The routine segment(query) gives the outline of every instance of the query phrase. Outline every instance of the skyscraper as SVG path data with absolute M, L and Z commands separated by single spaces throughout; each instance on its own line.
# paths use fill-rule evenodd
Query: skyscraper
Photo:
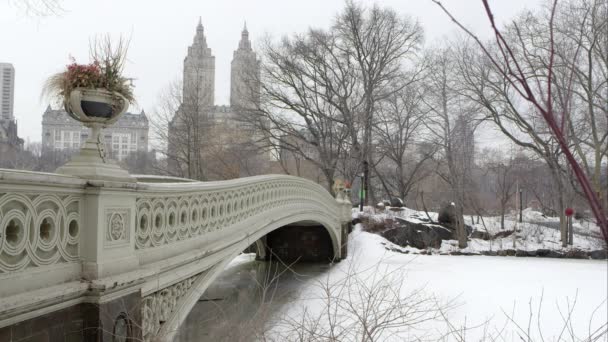
M 12 120 L 14 117 L 14 92 L 15 70 L 12 64 L 8 63 L 0 63 L 0 119 L 8 120 Z
M 249 38 L 249 33 L 245 24 L 243 29 L 238 47 L 233 54 L 233 59 L 231 63 L 231 78 L 230 101 L 230 106 L 236 110 L 243 109 L 256 109 L 259 104 L 260 90 L 260 84 L 259 80 L 260 74 L 260 66 L 255 53 L 252 48 Z
M 18 137 L 18 130 L 17 123 L 14 117 L 14 92 L 15 70 L 12 64 L 8 63 L 0 63 L 0 168 L 5 167 L 13 167 L 14 164 L 23 148 L 24 140 Z
M 215 76 L 215 58 L 207 44 L 202 23 L 200 20 L 196 29 L 196 33 L 192 45 L 188 47 L 188 53 L 184 60 L 183 79 L 183 103 L 188 106 L 195 106 L 201 109 L 205 107 L 213 106 L 214 102 Z

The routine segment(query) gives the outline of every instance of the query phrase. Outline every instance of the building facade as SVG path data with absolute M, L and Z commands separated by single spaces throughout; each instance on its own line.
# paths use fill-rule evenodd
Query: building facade
M 113 159 L 118 160 L 123 160 L 128 157 L 130 153 L 137 152 L 148 152 L 148 146 L 149 126 L 148 119 L 143 111 L 139 114 L 125 113 L 120 117 L 116 123 L 107 128 L 102 130 L 106 153 Z M 69 155 L 78 151 L 89 135 L 89 129 L 79 122 L 70 117 L 66 111 L 53 109 L 49 105 L 43 114 L 42 127 L 42 145 L 44 151 L 59 152 L 63 154 Z

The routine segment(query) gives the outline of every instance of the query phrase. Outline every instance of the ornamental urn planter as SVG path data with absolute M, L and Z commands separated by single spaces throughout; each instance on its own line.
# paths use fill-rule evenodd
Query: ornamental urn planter
M 125 182 L 135 182 L 134 178 L 116 164 L 107 159 L 104 146 L 104 142 L 100 133 L 102 129 L 116 122 L 121 115 L 125 113 L 129 106 L 129 101 L 121 94 L 102 89 L 75 88 L 65 100 L 64 105 L 67 112 L 73 118 L 91 129 L 91 133 L 78 154 L 73 156 L 71 160 L 63 166 L 57 169 L 57 173 L 67 174 L 93 180 L 107 180 Z
M 113 92 L 100 88 L 95 89 L 79 88 L 72 90 L 65 104 L 66 111 L 75 119 L 90 127 L 94 124 L 100 124 L 104 127 L 115 122 L 121 115 L 125 113 L 129 106 L 129 103 L 126 98 L 117 92 Z

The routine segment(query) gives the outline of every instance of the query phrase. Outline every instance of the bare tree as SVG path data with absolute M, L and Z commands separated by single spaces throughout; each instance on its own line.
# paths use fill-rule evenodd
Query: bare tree
M 266 133 L 266 141 L 276 149 L 287 150 L 318 166 L 322 171 L 330 188 L 338 168 L 342 169 L 342 174 L 350 179 L 361 170 L 361 165 L 372 165 L 373 126 L 377 103 L 401 88 L 388 86 L 392 83 L 406 86 L 409 80 L 416 79 L 419 73 L 413 72 L 409 75 L 403 74 L 403 64 L 409 58 L 413 57 L 422 40 L 422 29 L 418 24 L 406 18 L 401 18 L 393 10 L 376 6 L 365 8 L 353 2 L 348 2 L 344 11 L 339 14 L 332 27 L 328 31 L 311 29 L 305 34 L 282 39 L 278 44 L 265 43 L 262 69 L 261 106 L 250 113 L 249 120 Z M 365 182 L 369 190 L 369 178 Z
M 561 107 L 567 107 L 570 114 L 567 118 L 568 137 L 573 146 L 573 151 L 586 173 L 590 177 L 593 187 L 599 198 L 605 197 L 601 182 L 601 167 L 608 154 L 608 2 L 600 0 L 587 0 L 577 1 L 569 0 L 556 9 L 554 33 L 556 37 L 555 54 L 557 63 L 555 67 L 557 100 Z
M 340 122 L 338 110 L 326 95 L 331 87 L 354 87 L 354 81 L 349 75 L 339 78 L 329 75 L 332 62 L 328 55 L 335 52 L 337 38 L 330 33 L 318 30 L 310 30 L 307 35 L 296 35 L 291 38 L 286 37 L 276 44 L 266 40 L 263 51 L 264 61 L 261 72 L 261 99 L 258 107 L 244 112 L 243 118 L 258 131 L 262 132 L 260 142 L 269 149 L 277 151 L 281 154 L 287 152 L 313 164 L 322 171 L 327 189 L 331 191 L 335 176 L 339 157 L 347 148 L 348 130 Z
M 377 118 L 374 124 L 374 139 L 376 143 L 376 160 L 373 165 L 375 173 L 384 191 L 389 198 L 396 196 L 405 199 L 407 195 L 415 185 L 429 174 L 429 169 L 424 167 L 434 154 L 436 150 L 421 143 L 421 138 L 424 133 L 422 121 L 426 113 L 422 103 L 422 99 L 424 95 L 418 82 L 414 82 L 389 96 L 379 104 Z
M 419 23 L 406 17 L 401 17 L 392 9 L 375 5 L 368 8 L 349 0 L 343 12 L 338 15 L 334 28 L 339 38 L 340 57 L 347 59 L 339 63 L 343 68 L 355 70 L 355 75 L 359 81 L 357 91 L 350 93 L 347 98 L 340 97 L 339 94 L 333 94 L 334 101 L 339 101 L 343 122 L 348 129 L 357 160 L 362 161 L 365 176 L 370 174 L 368 169 L 373 163 L 373 129 L 378 103 L 400 89 L 389 85 L 399 84 L 403 87 L 408 84 L 407 80 L 413 81 L 419 76 L 420 70 L 409 75 L 404 74 L 403 65 L 414 58 L 421 45 L 423 38 L 423 30 Z M 364 190 L 371 190 L 369 176 L 364 181 Z M 366 199 L 373 196 L 373 192 Z
M 515 163 L 514 156 L 511 154 L 504 157 L 504 152 L 500 150 L 487 150 L 482 153 L 486 156 L 485 167 L 491 175 L 491 187 L 492 191 L 498 200 L 499 204 L 501 220 L 501 229 L 505 230 L 505 222 L 504 222 L 507 206 L 515 194 L 516 188 Z
M 568 180 L 568 174 L 563 165 L 563 149 L 544 120 L 539 120 L 537 109 L 529 105 L 520 98 L 510 81 L 498 71 L 486 55 L 469 44 L 464 43 L 458 51 L 457 67 L 462 80 L 463 95 L 482 106 L 487 119 L 495 124 L 501 132 L 518 146 L 537 155 L 544 160 L 547 165 L 557 191 L 557 212 L 559 213 L 563 245 L 567 244 L 567 228 L 564 210 L 572 200 L 572 193 Z M 548 81 L 548 76 L 544 72 L 549 52 L 543 47 L 547 38 L 542 35 L 543 29 L 536 17 L 527 12 L 520 16 L 506 32 L 505 37 L 526 46 L 525 50 L 518 48 L 515 52 L 522 60 L 520 67 L 525 69 L 531 80 L 539 88 Z M 562 114 L 568 106 L 568 91 L 554 93 L 561 97 L 561 105 L 554 108 L 562 108 Z M 486 50 L 496 56 L 500 54 L 499 50 Z
M 8 0 L 8 4 L 15 7 L 19 10 L 24 11 L 28 15 L 41 17 L 48 16 L 56 16 L 61 14 L 65 11 L 60 0 Z
M 567 107 L 556 107 L 554 74 L 556 62 L 556 42 L 554 21 L 558 2 L 554 0 L 549 9 L 548 22 L 544 25 L 547 39 L 544 43 L 546 53 L 530 47 L 525 36 L 520 34 L 520 27 L 515 23 L 512 27 L 510 36 L 498 28 L 492 11 L 487 0 L 482 0 L 484 8 L 491 25 L 495 38 L 495 42 L 493 51 L 489 44 L 485 44 L 473 33 L 456 20 L 446 8 L 437 0 L 433 0 L 463 31 L 477 43 L 493 72 L 502 79 L 500 83 L 504 84 L 507 90 L 532 107 L 535 119 L 544 121 L 547 131 L 556 142 L 577 179 L 579 184 L 600 227 L 605 240 L 608 241 L 608 219 L 604 212 L 601 202 L 583 169 L 570 149 L 565 126 L 570 114 Z M 531 64 L 530 60 L 545 60 L 542 64 Z M 565 235 L 561 235 L 564 244 Z M 534 130 L 532 125 L 532 132 L 539 132 Z
M 199 75 L 194 75 L 187 80 L 171 82 L 160 96 L 160 103 L 151 120 L 152 133 L 157 149 L 163 153 L 168 162 L 165 173 L 175 176 L 199 180 L 205 180 L 206 178 L 203 160 L 203 148 L 206 141 L 210 126 L 208 114 L 210 105 L 198 95 L 205 92 L 205 83 Z M 189 92 L 184 92 L 185 86 L 189 87 Z M 203 74 L 204 70 L 195 69 L 199 73 Z
M 460 247 L 464 249 L 467 245 L 467 236 L 463 218 L 465 207 L 471 199 L 472 193 L 471 171 L 474 160 L 474 131 L 477 125 L 476 108 L 459 93 L 459 82 L 454 71 L 455 67 L 453 52 L 450 48 L 431 50 L 429 57 L 431 66 L 428 75 L 425 79 L 428 94 L 423 100 L 429 111 L 425 124 L 428 128 L 429 136 L 429 141 L 436 145 L 439 152 L 438 160 L 442 167 L 438 167 L 436 173 L 450 186 L 452 201 L 457 204 L 458 220 L 456 227 Z

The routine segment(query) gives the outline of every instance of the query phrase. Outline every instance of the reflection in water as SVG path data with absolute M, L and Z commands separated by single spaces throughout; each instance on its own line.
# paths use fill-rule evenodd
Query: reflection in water
M 264 326 L 271 324 L 273 316 L 282 306 L 287 305 L 295 298 L 303 284 L 314 277 L 323 273 L 329 268 L 329 264 L 309 264 L 305 263 L 293 265 L 288 268 L 281 264 L 273 262 L 255 261 L 253 253 L 250 260 L 227 269 L 214 281 L 194 307 L 180 328 L 174 342 L 213 341 L 251 341 L 255 339 L 256 333 L 260 333 Z

